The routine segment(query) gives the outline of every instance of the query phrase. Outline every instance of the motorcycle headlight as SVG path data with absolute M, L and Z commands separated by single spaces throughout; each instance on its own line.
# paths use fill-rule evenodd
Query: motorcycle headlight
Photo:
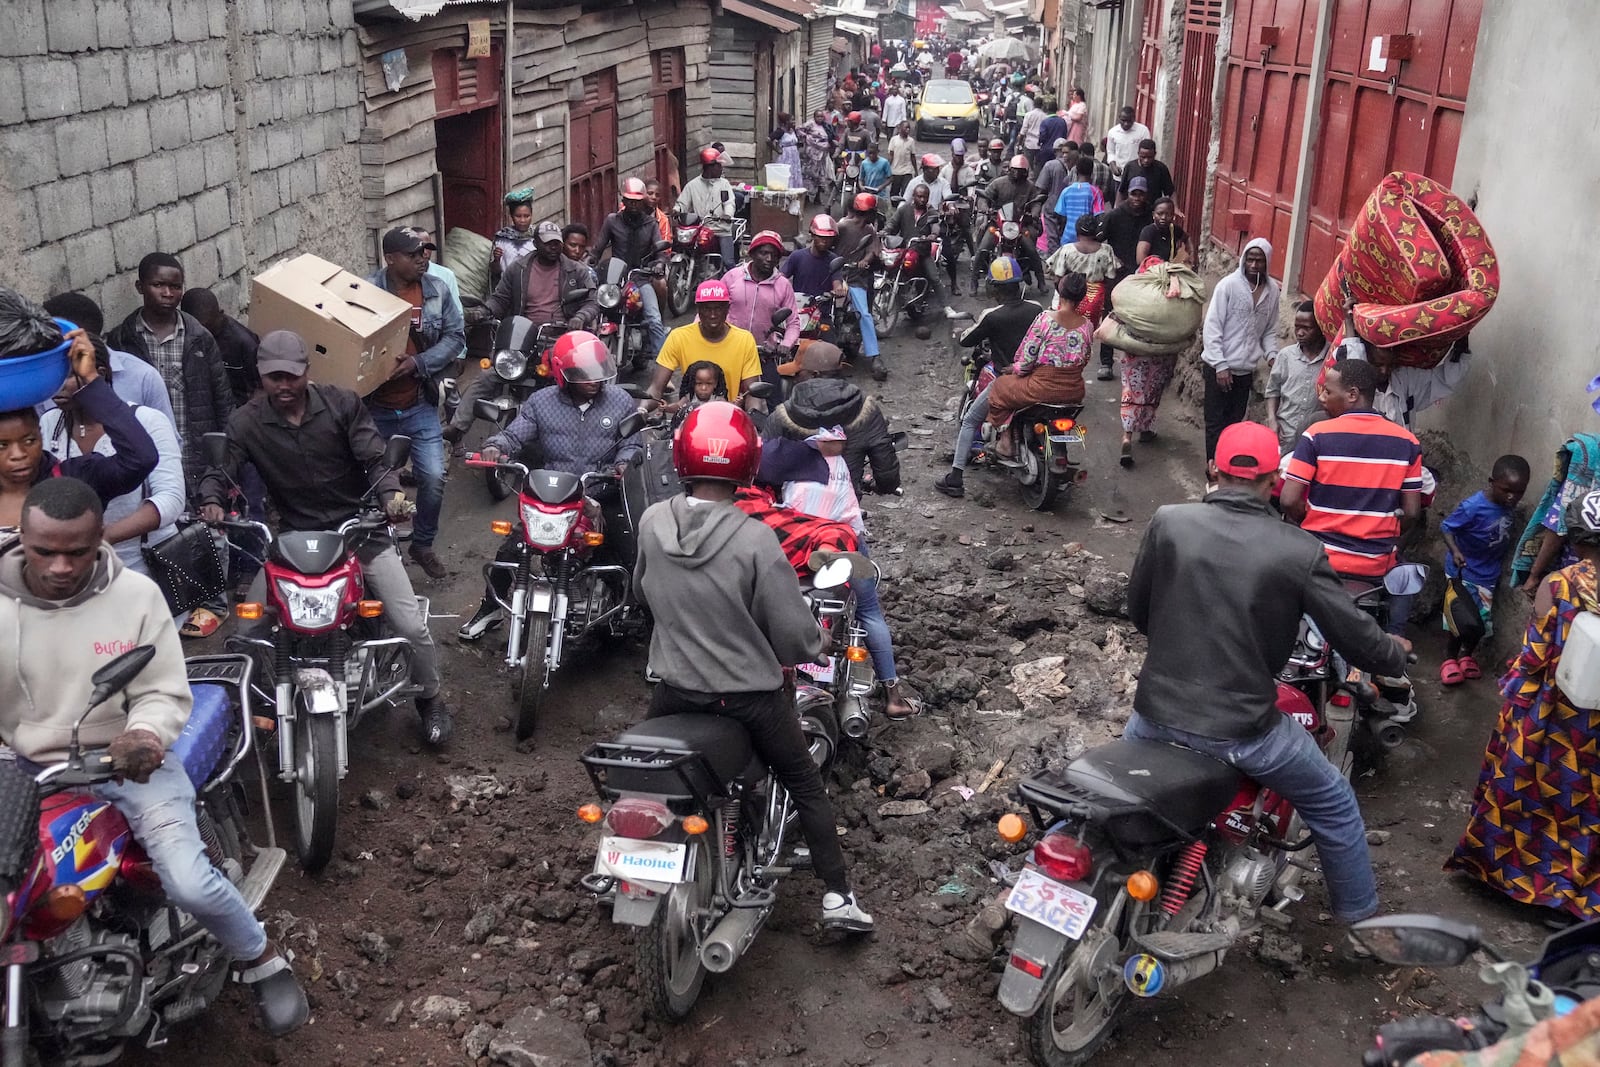
M 858 177 L 861 168 L 854 164 L 850 164 L 846 169 L 846 173 L 847 177 L 854 178 Z
M 1013 221 L 1007 221 L 1002 224 L 1001 231 L 1003 237 L 1009 240 L 1015 240 L 1020 234 L 1020 227 L 1018 223 Z
M 899 252 L 896 250 L 880 250 L 879 255 L 879 260 L 883 265 L 891 267 L 895 265 L 899 257 Z
M 619 285 L 608 283 L 600 286 L 596 293 L 596 301 L 601 308 L 608 310 L 613 310 L 619 306 L 621 301 L 621 291 Z
M 685 228 L 680 228 L 676 230 L 676 241 L 681 244 L 687 244 L 691 243 L 696 235 L 697 230 Z
M 338 621 L 339 610 L 349 578 L 341 578 L 324 587 L 314 588 L 304 587 L 286 579 L 278 579 L 276 583 L 279 598 L 287 614 L 290 625 L 307 629 L 320 629 L 330 627 Z
M 581 510 L 576 508 L 553 513 L 540 510 L 524 503 L 521 507 L 521 514 L 526 540 L 530 545 L 548 549 L 556 549 L 564 545 L 581 514 Z
M 511 350 L 501 350 L 495 354 L 494 365 L 495 372 L 504 379 L 512 381 L 520 379 L 525 373 L 528 362 L 527 356 L 523 353 Z

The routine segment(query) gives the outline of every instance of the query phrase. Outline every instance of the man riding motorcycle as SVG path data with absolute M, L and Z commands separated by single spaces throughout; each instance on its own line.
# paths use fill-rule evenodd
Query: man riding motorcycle
M 908 200 L 913 190 L 920 187 L 927 188 L 929 192 L 928 206 L 937 211 L 945 200 L 952 196 L 950 186 L 941 175 L 945 167 L 945 161 L 935 153 L 927 153 L 920 158 L 920 173 L 908 183 L 905 194 Z
M 214 524 L 224 520 L 224 506 L 245 462 L 253 463 L 279 512 L 281 528 L 292 531 L 332 531 L 361 512 L 375 484 L 383 507 L 393 521 L 407 518 L 412 510 L 401 489 L 398 471 L 385 471 L 374 480 L 386 447 L 361 399 L 345 388 L 311 382 L 305 341 L 292 331 L 273 331 L 262 338 L 257 365 L 264 389 L 230 416 L 227 429 L 228 448 L 223 467 L 206 471 L 198 491 L 203 519 Z M 368 591 L 383 602 L 383 613 L 396 634 L 412 646 L 412 680 L 422 691 L 415 701 L 427 745 L 438 747 L 448 741 L 453 727 L 450 713 L 441 696 L 438 652 L 399 554 L 386 534 L 365 536 L 356 552 Z M 270 633 L 271 619 L 239 620 L 240 636 L 265 637 Z M 265 600 L 267 572 L 259 570 L 245 600 L 258 603 Z M 521 261 L 506 274 L 517 275 Z
M 1027 157 L 1019 154 L 1011 158 L 1007 174 L 992 181 L 977 195 L 997 212 L 1007 204 L 1013 205 L 1015 221 L 1022 225 L 1033 191 Z M 1015 253 L 1028 274 L 1038 286 L 1044 285 L 1044 270 L 1036 246 L 1038 231 L 1031 225 L 1023 225 Z M 973 283 L 976 290 L 981 271 L 985 269 L 1000 239 L 997 223 L 988 227 L 973 257 Z
M 870 133 L 862 124 L 862 116 L 860 111 L 852 111 L 847 114 L 845 128 L 838 132 L 838 150 L 840 159 L 844 158 L 844 153 L 857 152 L 864 152 L 873 139 Z
M 636 177 L 628 177 L 622 183 L 620 195 L 624 209 L 607 216 L 590 257 L 595 264 L 602 265 L 607 253 L 622 261 L 624 271 L 643 269 L 660 260 L 662 253 L 655 248 L 661 238 L 654 211 L 649 201 L 644 181 Z M 641 300 L 640 309 L 648 339 L 647 359 L 654 360 L 667 333 L 662 317 L 656 289 L 652 283 L 637 287 Z
M 733 220 L 736 207 L 732 186 L 723 176 L 723 155 L 716 147 L 707 147 L 700 150 L 701 175 L 684 184 L 674 208 L 678 215 L 695 214 L 717 235 L 724 268 L 738 261 L 736 245 L 733 235 Z
M 797 310 L 794 288 L 789 279 L 776 269 L 784 250 L 783 239 L 775 231 L 767 230 L 754 235 L 749 246 L 749 260 L 727 272 L 723 277 L 731 298 L 728 322 L 748 331 L 765 347 L 771 329 L 772 314 L 778 309 L 787 308 L 791 314 L 775 347 L 785 352 L 792 352 L 799 340 L 801 323 Z M 762 351 L 762 377 L 781 393 L 782 381 L 778 373 L 779 353 Z
M 1278 472 L 1276 433 L 1258 423 L 1241 422 L 1224 429 L 1209 471 L 1220 487 L 1201 502 L 1163 506 L 1153 515 L 1133 566 L 1128 593 L 1129 617 L 1150 642 L 1125 737 L 1179 744 L 1223 760 L 1290 801 L 1316 842 L 1333 915 L 1346 925 L 1368 917 L 1379 907 L 1357 796 L 1340 769 L 1329 762 L 1305 727 L 1276 708 L 1275 676 L 1292 651 L 1302 616 L 1309 615 L 1336 649 L 1354 665 L 1388 675 L 1401 672 L 1410 644 L 1385 634 L 1349 597 L 1316 538 L 1276 519 L 1268 503 Z
M 937 220 L 937 216 L 930 206 L 931 188 L 926 183 L 910 187 L 907 197 L 888 224 L 885 234 L 902 236 L 907 242 L 924 233 Z M 931 298 L 936 305 L 942 306 L 945 317 L 952 320 L 965 317 L 950 305 L 949 297 L 940 280 L 937 266 L 930 257 L 924 257 L 918 267 L 929 286 Z
M 951 142 L 952 160 L 941 169 L 940 177 L 950 190 L 950 199 L 955 202 L 954 226 L 946 228 L 944 256 L 951 293 L 959 293 L 957 278 L 959 257 L 964 249 L 975 256 L 971 234 L 973 211 L 971 196 L 979 184 L 977 169 L 967 162 L 965 141 L 959 137 Z
M 870 308 L 870 289 L 874 275 L 877 251 L 879 247 L 877 197 L 871 193 L 860 193 L 853 198 L 850 215 L 838 228 L 837 251 L 846 262 L 844 277 L 851 306 L 855 310 L 861 335 L 861 355 L 869 366 L 874 380 L 881 382 L 888 378 L 888 370 L 880 354 L 880 346 Z
M 91 676 L 117 652 L 154 644 L 155 656 L 124 690 L 93 710 L 83 723 L 79 739 L 86 748 L 106 746 L 119 779 L 87 790 L 118 809 L 149 857 L 170 904 L 192 915 L 239 963 L 238 979 L 251 990 L 261 1026 L 274 1037 L 284 1036 L 309 1018 L 308 1000 L 283 955 L 271 944 L 237 888 L 209 859 L 196 822 L 194 788 L 180 760 L 164 758 L 191 716 L 192 700 L 179 639 L 165 598 L 152 580 L 126 568 L 104 540 L 103 508 L 94 490 L 77 478 L 59 477 L 39 482 L 23 502 L 20 539 L 0 552 L 0 626 L 10 646 L 6 671 L 0 671 L 0 735 L 16 754 L 20 768 L 31 773 L 67 757 L 67 741 L 94 688 Z
M 812 239 L 807 246 L 797 249 L 785 258 L 780 269 L 781 274 L 790 280 L 796 293 L 811 296 L 831 295 L 841 283 L 838 274 L 832 267 L 833 249 L 838 236 L 837 224 L 829 214 L 819 214 L 812 217 L 809 226 Z
M 524 458 L 530 468 L 557 470 L 580 475 L 597 471 L 604 465 L 620 476 L 641 452 L 636 439 L 622 445 L 608 461 L 617 440 L 617 426 L 637 409 L 635 400 L 614 383 L 618 368 L 605 344 L 595 335 L 581 331 L 564 334 L 551 349 L 550 362 L 556 388 L 537 391 L 526 400 L 511 423 L 484 443 L 480 456 L 491 463 L 503 455 L 515 458 L 536 447 L 539 455 Z M 512 577 L 506 570 L 491 570 L 486 592 L 476 612 L 457 632 L 463 641 L 476 641 L 503 621 L 504 614 L 493 594 L 508 597 Z M 621 495 L 616 483 L 591 486 L 589 494 L 606 513 L 607 544 L 625 560 L 630 546 L 615 544 L 626 531 L 627 523 L 617 515 Z M 503 563 L 517 560 L 524 532 L 518 524 L 506 538 L 495 557 Z
M 977 180 L 984 186 L 1006 174 L 1005 142 L 996 137 L 988 143 L 985 157 L 979 161 L 977 169 Z

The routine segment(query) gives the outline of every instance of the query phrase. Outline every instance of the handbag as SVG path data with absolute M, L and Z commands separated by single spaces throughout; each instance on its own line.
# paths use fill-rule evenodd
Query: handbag
M 1460 577 L 1452 577 L 1447 580 L 1444 603 L 1444 617 L 1446 628 L 1461 641 L 1474 646 L 1485 637 L 1486 629 L 1475 600 Z
M 148 544 L 148 535 L 141 536 L 141 552 L 150 576 L 158 585 L 174 617 L 207 603 L 226 590 L 226 563 L 208 526 L 200 521 L 181 525 L 177 534 L 155 545 Z

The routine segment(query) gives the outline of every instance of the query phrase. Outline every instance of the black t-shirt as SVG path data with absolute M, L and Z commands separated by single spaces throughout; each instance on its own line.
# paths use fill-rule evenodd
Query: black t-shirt
M 997 368 L 1011 364 L 1029 329 L 1042 311 L 1041 305 L 1030 299 L 999 304 L 981 314 L 979 318 L 958 340 L 963 347 L 976 348 L 982 341 L 988 341 L 991 356 Z
M 1147 166 L 1142 165 L 1137 159 L 1125 165 L 1119 185 L 1120 194 L 1125 197 L 1129 189 L 1129 184 L 1133 178 L 1142 177 L 1146 179 L 1148 197 L 1151 202 L 1159 198 L 1174 196 L 1175 186 L 1170 170 L 1165 163 L 1159 160 L 1154 160 Z
M 1118 279 L 1137 270 L 1138 265 L 1135 261 L 1138 240 L 1143 229 L 1151 223 L 1152 213 L 1148 210 L 1142 214 L 1135 215 L 1128 204 L 1123 204 L 1103 215 L 1103 238 L 1111 246 L 1121 264 Z
M 1140 230 L 1138 242 L 1149 242 L 1151 255 L 1157 256 L 1164 261 L 1171 261 L 1176 249 L 1187 242 L 1187 235 L 1183 228 L 1175 223 L 1164 225 L 1152 223 Z

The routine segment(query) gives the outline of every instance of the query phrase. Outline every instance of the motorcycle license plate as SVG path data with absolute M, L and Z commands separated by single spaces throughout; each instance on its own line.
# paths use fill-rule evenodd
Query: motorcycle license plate
M 1084 440 L 1082 434 L 1072 433 L 1066 434 L 1052 434 L 1049 439 L 1053 442 L 1065 444 L 1082 444 Z
M 608 836 L 601 838 L 596 870 L 621 878 L 663 883 L 678 883 L 684 880 L 687 855 L 687 845 Z
M 827 661 L 798 665 L 797 670 L 808 675 L 815 681 L 819 683 L 825 683 L 833 681 L 835 676 L 834 660 L 830 657 Z
M 1007 910 L 1035 921 L 1073 940 L 1080 939 L 1095 911 L 1098 903 L 1095 897 L 1048 878 L 1033 869 L 1024 869 L 1006 901 Z

